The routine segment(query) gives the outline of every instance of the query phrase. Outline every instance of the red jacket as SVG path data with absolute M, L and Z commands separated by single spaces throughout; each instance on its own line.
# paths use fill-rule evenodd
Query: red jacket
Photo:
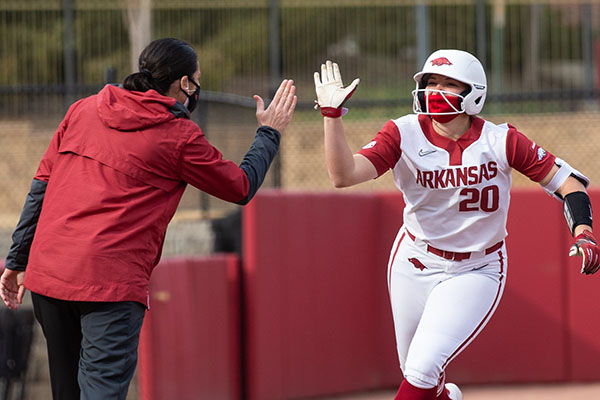
M 152 90 L 144 93 L 125 90 L 114 86 L 107 86 L 96 95 L 83 99 L 71 106 L 55 134 L 39 166 L 35 179 L 48 182 L 25 273 L 25 286 L 33 292 L 58 299 L 82 301 L 137 301 L 147 305 L 149 279 L 154 266 L 158 263 L 167 226 L 175 212 L 187 183 L 226 201 L 237 202 L 248 196 L 249 184 L 246 174 L 233 162 L 223 159 L 221 153 L 207 141 L 199 127 L 187 118 L 177 118 L 171 110 L 175 105 L 175 99 L 163 96 Z

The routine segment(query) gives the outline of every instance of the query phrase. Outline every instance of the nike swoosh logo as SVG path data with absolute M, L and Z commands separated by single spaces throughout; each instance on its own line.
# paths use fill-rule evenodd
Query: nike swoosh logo
M 421 157 L 431 154 L 437 151 L 438 150 L 432 149 L 434 150 L 426 150 L 420 149 L 418 155 Z

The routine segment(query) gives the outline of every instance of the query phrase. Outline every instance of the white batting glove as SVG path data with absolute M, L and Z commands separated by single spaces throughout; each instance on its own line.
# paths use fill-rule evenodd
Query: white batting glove
M 336 118 L 340 117 L 346 113 L 348 109 L 342 108 L 343 105 L 352 95 L 360 81 L 357 77 L 348 87 L 344 88 L 338 64 L 327 60 L 326 63 L 321 65 L 321 75 L 317 72 L 314 73 L 315 88 L 317 97 L 315 109 L 320 108 L 322 115 L 327 117 Z

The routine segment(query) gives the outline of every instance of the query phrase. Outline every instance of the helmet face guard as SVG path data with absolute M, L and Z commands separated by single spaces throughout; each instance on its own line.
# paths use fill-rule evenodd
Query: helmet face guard
M 420 114 L 429 114 L 427 105 L 425 99 L 427 79 L 430 74 L 439 74 L 459 81 L 467 85 L 468 89 L 459 95 L 460 101 L 460 112 L 469 115 L 475 115 L 480 113 L 484 104 L 487 92 L 487 82 L 484 68 L 477 58 L 467 52 L 459 50 L 438 50 L 430 55 L 426 61 L 421 71 L 414 75 L 413 79 L 416 81 L 416 89 L 412 92 L 413 98 L 413 112 Z M 457 96 L 453 92 L 452 95 Z
M 416 89 L 412 91 L 413 99 L 413 112 L 417 114 L 436 115 L 448 115 L 461 114 L 465 112 L 464 105 L 465 96 L 468 92 L 468 89 L 459 94 L 453 92 L 434 89 Z M 442 112 L 432 110 L 430 106 L 429 97 L 432 94 L 438 94 L 443 98 L 450 111 Z M 450 98 L 459 98 L 456 106 L 450 99 Z

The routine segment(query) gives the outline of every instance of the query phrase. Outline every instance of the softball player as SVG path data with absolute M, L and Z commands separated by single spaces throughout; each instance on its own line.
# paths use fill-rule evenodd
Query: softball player
M 591 274 L 600 268 L 600 251 L 592 232 L 591 204 L 585 189 L 589 182 L 587 178 L 564 161 L 547 152 L 510 125 L 495 125 L 476 116 L 483 108 L 487 91 L 485 72 L 480 62 L 471 54 L 457 50 L 438 50 L 429 56 L 420 72 L 415 74 L 414 113 L 387 122 L 371 142 L 353 155 L 346 141 L 341 116 L 347 111 L 342 106 L 358 86 L 359 78 L 344 89 L 338 65 L 329 61 L 321 66 L 321 73 L 315 72 L 317 103 L 324 117 L 325 149 L 328 172 L 335 187 L 348 187 L 380 176 L 391 168 L 396 186 L 402 191 L 405 203 L 404 224 L 399 230 L 391 251 L 388 267 L 388 286 L 393 315 L 399 361 L 404 379 L 395 398 L 404 400 L 463 399 L 457 385 L 445 382 L 445 368 L 482 330 L 493 314 L 501 298 L 506 280 L 507 260 L 505 244 L 507 214 L 510 200 L 511 170 L 515 169 L 541 185 L 549 193 L 564 203 L 564 214 L 575 241 L 569 255 L 583 255 L 582 273 Z

